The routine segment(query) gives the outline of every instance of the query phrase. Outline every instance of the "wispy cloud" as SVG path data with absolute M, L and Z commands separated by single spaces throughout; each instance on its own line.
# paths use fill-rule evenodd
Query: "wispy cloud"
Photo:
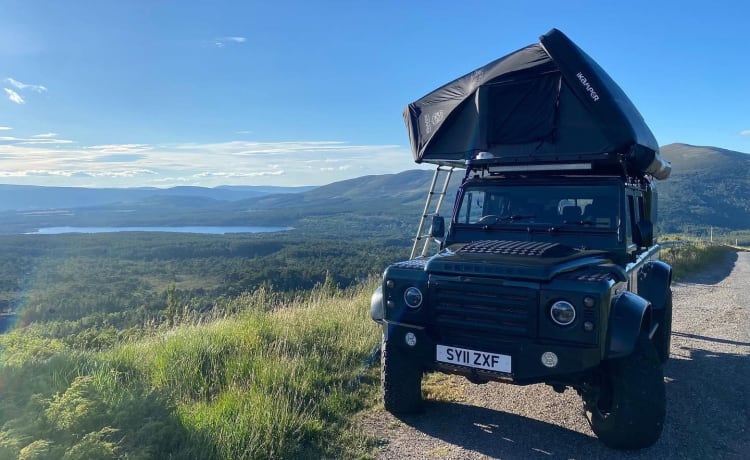
M 750 136 L 750 130 L 744 130 L 740 132 L 740 135 L 743 136 Z
M 33 135 L 30 137 L 37 138 L 53 138 L 57 136 L 58 134 L 59 133 L 49 132 L 48 133 L 44 133 L 35 135 Z
M 228 44 L 239 44 L 243 43 L 247 41 L 246 37 L 238 36 L 227 36 L 225 37 L 214 38 L 213 42 L 216 47 L 222 47 Z
M 157 175 L 157 172 L 143 169 L 136 169 L 93 172 L 82 170 L 33 170 L 5 171 L 0 171 L 0 177 L 7 178 L 55 177 L 74 178 L 133 178 L 142 175 Z
M 240 131 L 236 131 L 236 134 L 251 134 L 254 132 L 251 130 L 242 130 Z
M 139 153 L 147 151 L 153 148 L 149 145 L 145 144 L 108 144 L 104 145 L 98 145 L 87 147 L 85 149 L 92 150 L 96 150 L 102 153 L 111 154 L 124 154 Z
M 109 186 L 114 187 L 196 185 L 202 186 L 235 185 L 319 185 L 364 175 L 392 173 L 414 168 L 409 149 L 396 145 L 380 145 L 354 144 L 343 141 L 223 142 L 213 143 L 131 144 L 107 144 L 90 146 L 62 145 L 63 140 L 54 138 L 22 138 L 0 135 L 0 157 L 2 161 L 2 176 L 7 183 L 76 186 Z
M 40 145 L 61 144 L 71 144 L 75 143 L 74 141 L 65 139 L 29 139 L 17 143 L 20 145 Z
M 138 154 L 111 154 L 98 157 L 93 161 L 101 162 L 120 163 L 126 163 L 135 162 L 144 158 L 144 155 Z
M 15 87 L 20 90 L 24 90 L 28 89 L 40 93 L 48 90 L 46 87 L 42 85 L 31 84 L 27 84 L 14 79 L 8 76 L 4 81 Z
M 10 127 L 4 126 L 0 126 L 0 131 L 4 131 L 11 130 L 13 129 Z
M 31 138 L 22 138 L 11 136 L 0 136 L 0 144 L 29 145 L 57 144 L 71 144 L 75 141 L 65 139 L 61 139 L 49 138 L 45 137 L 41 138 L 32 136 Z
M 201 178 L 236 178 L 253 177 L 274 176 L 278 176 L 286 174 L 283 170 L 274 170 L 272 171 L 262 171 L 241 173 L 231 172 L 205 172 L 196 174 L 192 177 Z
M 324 172 L 339 171 L 345 171 L 351 168 L 351 164 L 346 164 L 348 165 L 344 165 L 337 167 L 319 167 L 320 171 Z
M 7 88 L 3 88 L 7 95 L 10 101 L 11 101 L 17 104 L 24 104 L 25 102 L 24 100 L 18 93 L 11 89 Z

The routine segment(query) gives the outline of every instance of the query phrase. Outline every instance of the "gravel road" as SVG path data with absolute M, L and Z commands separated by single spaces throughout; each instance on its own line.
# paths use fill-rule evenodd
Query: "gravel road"
M 597 440 L 583 415 L 581 399 L 570 389 L 559 395 L 543 384 L 523 387 L 493 383 L 474 385 L 459 377 L 448 377 L 440 387 L 446 389 L 427 402 L 424 414 L 397 419 L 381 408 L 362 415 L 360 421 L 364 429 L 383 440 L 375 456 L 382 459 L 484 459 L 488 458 L 509 459 L 750 459 L 750 302 L 748 292 L 750 285 L 750 252 L 729 253 L 725 263 L 690 280 L 673 286 L 674 316 L 671 357 L 664 369 L 667 397 L 667 415 L 663 435 L 653 447 L 633 452 L 619 452 L 607 448 Z

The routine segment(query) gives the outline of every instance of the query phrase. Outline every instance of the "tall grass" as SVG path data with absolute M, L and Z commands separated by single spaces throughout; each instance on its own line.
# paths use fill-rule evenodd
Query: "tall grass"
M 683 280 L 691 275 L 698 273 L 718 263 L 726 256 L 727 252 L 733 250 L 724 246 L 700 241 L 688 241 L 681 245 L 662 250 L 660 255 L 662 260 L 671 265 L 673 270 L 673 280 L 678 281 Z
M 185 314 L 170 327 L 153 327 L 140 338 L 100 351 L 76 351 L 59 342 L 37 336 L 32 329 L 0 336 L 0 458 L 172 458 L 232 459 L 341 457 L 359 455 L 346 418 L 373 398 L 371 385 L 360 388 L 352 386 L 379 337 L 378 329 L 368 316 L 371 284 L 364 284 L 342 292 L 326 286 L 287 300 L 265 288 L 225 304 L 210 321 Z

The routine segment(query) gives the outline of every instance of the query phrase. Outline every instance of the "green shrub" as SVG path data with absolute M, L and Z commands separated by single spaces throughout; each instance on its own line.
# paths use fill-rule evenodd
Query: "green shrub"
M 719 262 L 726 254 L 730 249 L 720 245 L 713 245 L 701 242 L 690 242 L 679 246 L 675 246 L 661 251 L 661 259 L 672 266 L 673 272 L 673 280 L 678 281 L 683 280 L 687 277 L 703 270 Z
M 363 285 L 340 292 L 329 284 L 310 292 L 293 296 L 277 294 L 267 288 L 228 301 L 212 321 L 188 314 L 172 317 L 177 326 L 160 325 L 127 335 L 130 339 L 115 338 L 112 328 L 104 327 L 65 341 L 42 337 L 39 330 L 31 327 L 0 336 L 0 458 L 55 459 L 112 458 L 143 459 L 156 458 L 191 459 L 311 458 L 352 456 L 362 447 L 361 436 L 349 430 L 348 417 L 371 399 L 372 385 L 359 389 L 354 384 L 379 336 L 378 327 L 367 318 L 371 285 Z

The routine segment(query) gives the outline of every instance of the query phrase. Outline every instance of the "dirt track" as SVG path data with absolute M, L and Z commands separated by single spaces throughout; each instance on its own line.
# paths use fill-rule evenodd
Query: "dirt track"
M 497 459 L 595 459 L 599 458 L 652 459 L 750 459 L 750 299 L 750 253 L 731 253 L 722 266 L 696 277 L 689 282 L 674 284 L 674 318 L 671 357 L 664 370 L 667 387 L 667 417 L 662 437 L 653 447 L 639 451 L 623 453 L 606 448 L 596 439 L 583 415 L 580 399 L 572 389 L 560 395 L 544 384 L 521 387 L 499 384 L 473 385 L 461 378 L 449 377 L 444 384 L 449 401 L 428 400 L 424 414 L 398 419 L 380 409 L 363 415 L 361 422 L 365 429 L 384 441 L 376 454 L 378 458 Z

